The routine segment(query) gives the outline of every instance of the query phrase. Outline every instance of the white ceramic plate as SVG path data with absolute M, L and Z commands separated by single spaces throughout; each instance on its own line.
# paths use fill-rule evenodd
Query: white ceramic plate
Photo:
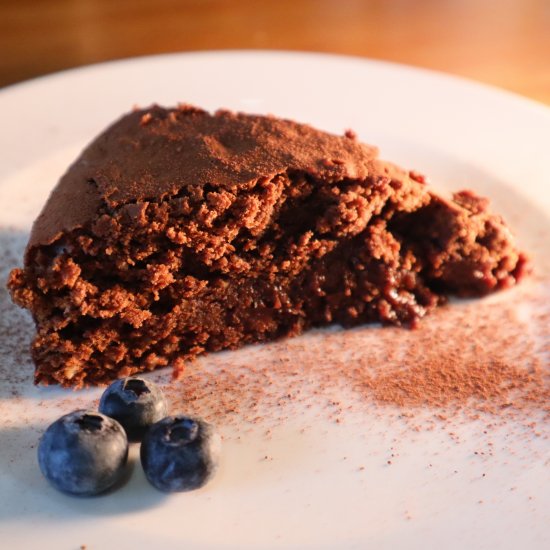
M 132 447 L 133 472 L 130 481 L 116 492 L 93 499 L 72 498 L 55 492 L 40 475 L 34 454 L 39 435 L 52 420 L 76 407 L 95 406 L 100 390 L 73 391 L 32 387 L 32 366 L 26 351 L 33 326 L 26 315 L 12 306 L 2 288 L 0 330 L 0 546 L 8 548 L 184 548 L 188 549 L 355 548 L 521 548 L 550 548 L 550 443 L 547 426 L 533 411 L 533 418 L 468 417 L 436 418 L 433 410 L 406 411 L 390 406 L 356 404 L 359 398 L 330 375 L 314 397 L 323 366 L 335 372 L 363 351 L 381 346 L 376 328 L 358 328 L 344 337 L 341 331 L 318 331 L 297 340 L 202 358 L 195 367 L 214 376 L 224 368 L 242 373 L 251 384 L 262 384 L 261 365 L 279 357 L 295 365 L 307 397 L 284 404 L 285 379 L 278 381 L 275 367 L 269 396 L 252 415 L 240 389 L 241 412 L 216 419 L 208 401 L 225 397 L 217 394 L 200 402 L 200 411 L 218 424 L 226 440 L 221 468 L 213 483 L 194 493 L 163 496 L 147 485 Z M 91 137 L 134 105 L 192 103 L 211 109 L 222 107 L 294 118 L 333 132 L 354 128 L 362 140 L 379 145 L 384 157 L 428 174 L 440 189 L 471 187 L 487 195 L 515 229 L 521 244 L 533 254 L 537 276 L 517 290 L 483 301 L 483 307 L 514 307 L 527 338 L 535 337 L 532 354 L 549 343 L 545 332 L 533 327 L 533 294 L 547 293 L 549 268 L 544 250 L 550 236 L 550 109 L 507 93 L 443 75 L 401 66 L 337 56 L 271 52 L 213 52 L 162 56 L 110 63 L 62 73 L 5 89 L 0 94 L 2 129 L 0 136 L 0 223 L 2 286 L 9 268 L 19 263 L 30 225 L 59 176 Z M 397 328 L 392 330 L 398 344 L 410 344 L 417 335 Z M 454 303 L 439 319 L 474 305 Z M 427 319 L 422 330 L 438 330 L 436 321 Z M 168 384 L 169 374 L 160 372 L 160 381 Z M 176 400 L 176 406 L 185 409 L 189 403 Z M 494 335 L 500 334 L 493 314 Z M 299 384 L 289 386 L 294 396 Z M 539 359 L 548 366 L 542 350 Z

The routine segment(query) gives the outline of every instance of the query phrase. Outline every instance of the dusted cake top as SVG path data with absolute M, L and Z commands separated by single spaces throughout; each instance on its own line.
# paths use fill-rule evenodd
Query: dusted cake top
M 61 233 L 82 226 L 93 218 L 102 204 L 112 208 L 128 203 L 174 195 L 189 187 L 209 185 L 211 189 L 227 186 L 242 185 L 288 171 L 302 171 L 326 181 L 335 181 L 350 178 L 364 179 L 376 169 L 372 163 L 378 149 L 359 143 L 350 132 L 341 138 L 289 120 L 221 111 L 212 114 L 197 108 L 184 105 L 173 110 L 155 106 L 127 114 L 102 133 L 89 145 L 61 179 L 33 226 L 29 247 L 53 242 Z

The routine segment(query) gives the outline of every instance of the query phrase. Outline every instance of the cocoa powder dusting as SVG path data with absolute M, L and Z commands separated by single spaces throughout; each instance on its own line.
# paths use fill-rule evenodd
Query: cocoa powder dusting
M 419 429 L 430 429 L 432 424 L 416 425 L 417 412 L 433 411 L 432 420 L 444 423 L 457 418 L 476 419 L 485 414 L 502 422 L 513 419 L 533 428 L 550 416 L 550 381 L 547 357 L 550 349 L 549 315 L 541 298 L 549 293 L 550 280 L 531 280 L 522 287 L 486 300 L 452 303 L 423 320 L 418 329 L 410 331 L 398 328 L 362 327 L 350 330 L 333 329 L 314 331 L 302 337 L 248 348 L 243 352 L 231 352 L 209 356 L 188 364 L 181 381 L 166 383 L 166 375 L 161 375 L 174 407 L 199 413 L 215 421 L 237 425 L 262 423 L 277 424 L 297 415 L 304 409 L 318 409 L 318 416 L 338 423 L 344 421 L 348 411 L 365 411 L 371 414 L 393 414 Z
M 17 397 L 20 393 L 22 387 L 28 384 L 32 385 L 33 377 L 33 368 L 30 357 L 29 344 L 33 336 L 34 328 L 30 315 L 25 311 L 15 306 L 11 300 L 6 285 L 8 275 L 11 269 L 20 262 L 28 238 L 28 234 L 13 230 L 0 229 L 0 356 L 1 395 L 4 399 L 10 396 Z

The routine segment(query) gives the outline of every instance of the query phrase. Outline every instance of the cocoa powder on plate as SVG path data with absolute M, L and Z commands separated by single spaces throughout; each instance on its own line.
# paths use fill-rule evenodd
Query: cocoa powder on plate
M 547 355 L 550 348 L 549 314 L 540 299 L 550 291 L 550 281 L 533 279 L 523 287 L 487 300 L 452 303 L 424 319 L 416 331 L 397 328 L 362 327 L 350 330 L 332 329 L 315 331 L 299 338 L 249 348 L 244 352 L 232 352 L 206 357 L 188 365 L 182 379 L 166 386 L 174 405 L 195 411 L 214 419 L 260 422 L 268 415 L 271 421 L 283 421 L 297 406 L 320 407 L 331 420 L 339 421 L 344 418 L 346 410 L 369 409 L 398 411 L 403 418 L 419 410 L 433 410 L 437 418 L 443 420 L 459 413 L 473 418 L 486 414 L 525 419 L 533 415 L 544 418 L 550 416 L 550 382 Z

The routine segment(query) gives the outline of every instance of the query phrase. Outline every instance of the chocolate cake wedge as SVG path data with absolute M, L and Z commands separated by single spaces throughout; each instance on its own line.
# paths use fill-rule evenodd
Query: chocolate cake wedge
M 190 106 L 168 109 L 156 106 L 127 114 L 94 140 L 60 180 L 34 224 L 22 268 L 12 271 L 8 284 L 14 301 L 32 312 L 38 330 L 32 346 L 36 383 L 81 387 L 169 365 L 180 371 L 185 361 L 199 354 L 298 334 L 309 328 L 335 323 L 348 326 L 372 322 L 411 326 L 449 295 L 480 296 L 515 284 L 525 271 L 525 260 L 501 218 L 488 212 L 487 201 L 466 190 L 448 200 L 433 193 L 421 177 L 379 159 L 376 148 L 359 143 L 351 131 L 338 137 L 289 120 L 221 111 L 212 114 Z

